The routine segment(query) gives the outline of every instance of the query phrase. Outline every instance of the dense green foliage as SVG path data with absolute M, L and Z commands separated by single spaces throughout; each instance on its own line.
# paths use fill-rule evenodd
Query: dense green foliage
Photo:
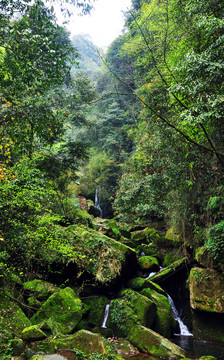
M 27 277 L 36 272 L 53 271 L 51 265 L 63 261 L 67 264 L 72 263 L 88 268 L 88 251 L 99 245 L 105 255 L 101 263 L 106 273 L 107 252 L 106 239 L 98 239 L 93 230 L 85 232 L 91 234 L 89 243 L 79 239 L 71 244 L 71 233 L 67 231 L 69 225 L 79 224 L 94 227 L 91 216 L 79 209 L 79 195 L 93 201 L 97 188 L 104 216 L 112 217 L 139 225 L 154 222 L 173 227 L 182 237 L 183 243 L 191 248 L 206 244 L 216 261 L 221 261 L 223 257 L 223 179 L 224 165 L 223 142 L 224 79 L 223 74 L 223 43 L 224 29 L 222 1 L 170 0 L 132 1 L 132 9 L 126 13 L 126 32 L 112 43 L 103 57 L 87 36 L 76 36 L 71 40 L 63 27 L 58 26 L 52 8 L 40 1 L 8 1 L 0 2 L 2 26 L 0 32 L 0 188 L 1 192 L 0 213 L 1 230 L 0 235 L 1 266 L 2 276 L 7 277 L 9 264 Z M 88 13 L 91 1 L 69 1 Z M 115 260 L 120 252 L 111 252 L 113 261 L 111 274 L 117 274 L 121 271 Z M 101 252 L 97 247 L 92 264 L 95 270 Z M 107 278 L 101 268 L 97 280 Z M 66 10 L 63 1 L 58 1 L 62 8 Z M 21 13 L 19 17 L 13 16 L 17 10 Z M 46 247 L 50 253 L 43 254 Z M 80 256 L 81 249 L 87 252 Z

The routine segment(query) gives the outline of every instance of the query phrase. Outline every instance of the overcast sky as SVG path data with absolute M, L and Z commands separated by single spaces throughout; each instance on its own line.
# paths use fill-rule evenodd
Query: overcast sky
M 80 16 L 73 16 L 69 22 L 68 28 L 72 35 L 76 35 L 81 33 L 90 35 L 94 44 L 101 48 L 104 48 L 111 44 L 114 39 L 120 35 L 123 27 L 124 22 L 124 18 L 122 12 L 127 10 L 131 4 L 131 0 L 96 0 L 94 4 L 94 9 L 92 10 L 90 15 Z

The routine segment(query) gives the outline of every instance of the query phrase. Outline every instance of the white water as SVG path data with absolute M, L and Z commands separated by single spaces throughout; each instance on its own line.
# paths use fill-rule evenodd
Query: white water
M 102 328 L 107 328 L 107 325 L 106 327 L 108 318 L 109 315 L 109 312 L 110 304 L 107 304 L 105 308 L 104 319 L 103 318 Z
M 99 203 L 98 191 L 96 188 L 95 199 L 95 204 L 94 204 L 96 208 L 98 208 L 100 212 L 100 217 L 102 218 L 103 215 L 102 210 Z
M 183 336 L 193 336 L 193 335 L 189 330 L 186 325 L 185 325 L 181 319 L 173 301 L 173 300 L 168 293 L 167 296 L 167 297 L 170 304 L 173 312 L 174 318 L 178 323 L 180 328 L 180 334 L 177 335 Z M 174 334 L 176 335 L 178 334 Z
M 146 280 L 150 278 L 159 272 L 151 272 L 148 276 L 147 278 L 146 276 Z M 159 271 L 163 270 L 164 268 L 160 266 L 160 270 Z

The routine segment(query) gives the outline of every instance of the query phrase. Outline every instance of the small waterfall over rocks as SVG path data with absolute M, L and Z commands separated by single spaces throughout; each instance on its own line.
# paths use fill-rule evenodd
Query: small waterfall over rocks
M 179 315 L 178 310 L 177 310 L 173 300 L 169 294 L 167 294 L 167 297 L 170 304 L 173 312 L 174 318 L 178 323 L 180 328 L 180 334 L 175 334 L 177 337 L 177 335 L 182 336 L 193 336 L 193 335 L 189 330 L 185 324 L 183 322 Z
M 107 322 L 109 314 L 110 304 L 110 303 L 106 305 L 105 310 L 103 322 L 101 327 L 103 328 L 107 328 Z
M 103 217 L 103 213 L 99 203 L 99 200 L 98 189 L 96 189 L 95 196 L 95 204 L 94 204 L 96 208 L 98 208 L 100 212 L 100 217 L 102 218 Z

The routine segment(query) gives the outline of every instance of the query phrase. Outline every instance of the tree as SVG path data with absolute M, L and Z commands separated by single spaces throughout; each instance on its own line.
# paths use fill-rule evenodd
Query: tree
M 44 145 L 51 144 L 61 133 L 63 128 L 64 112 L 60 108 L 55 101 L 53 89 L 57 86 L 62 86 L 69 78 L 70 66 L 77 54 L 69 39 L 67 34 L 64 29 L 54 24 L 54 18 L 48 10 L 41 4 L 35 4 L 28 8 L 25 14 L 21 19 L 12 21 L 6 25 L 4 30 L 8 33 L 2 37 L 3 41 L 2 45 L 1 78 L 1 133 L 3 141 L 2 158 L 2 162 L 8 159 L 5 151 L 5 147 L 9 140 L 14 145 L 12 151 L 20 153 L 27 153 L 32 154 L 34 142 L 39 142 Z

